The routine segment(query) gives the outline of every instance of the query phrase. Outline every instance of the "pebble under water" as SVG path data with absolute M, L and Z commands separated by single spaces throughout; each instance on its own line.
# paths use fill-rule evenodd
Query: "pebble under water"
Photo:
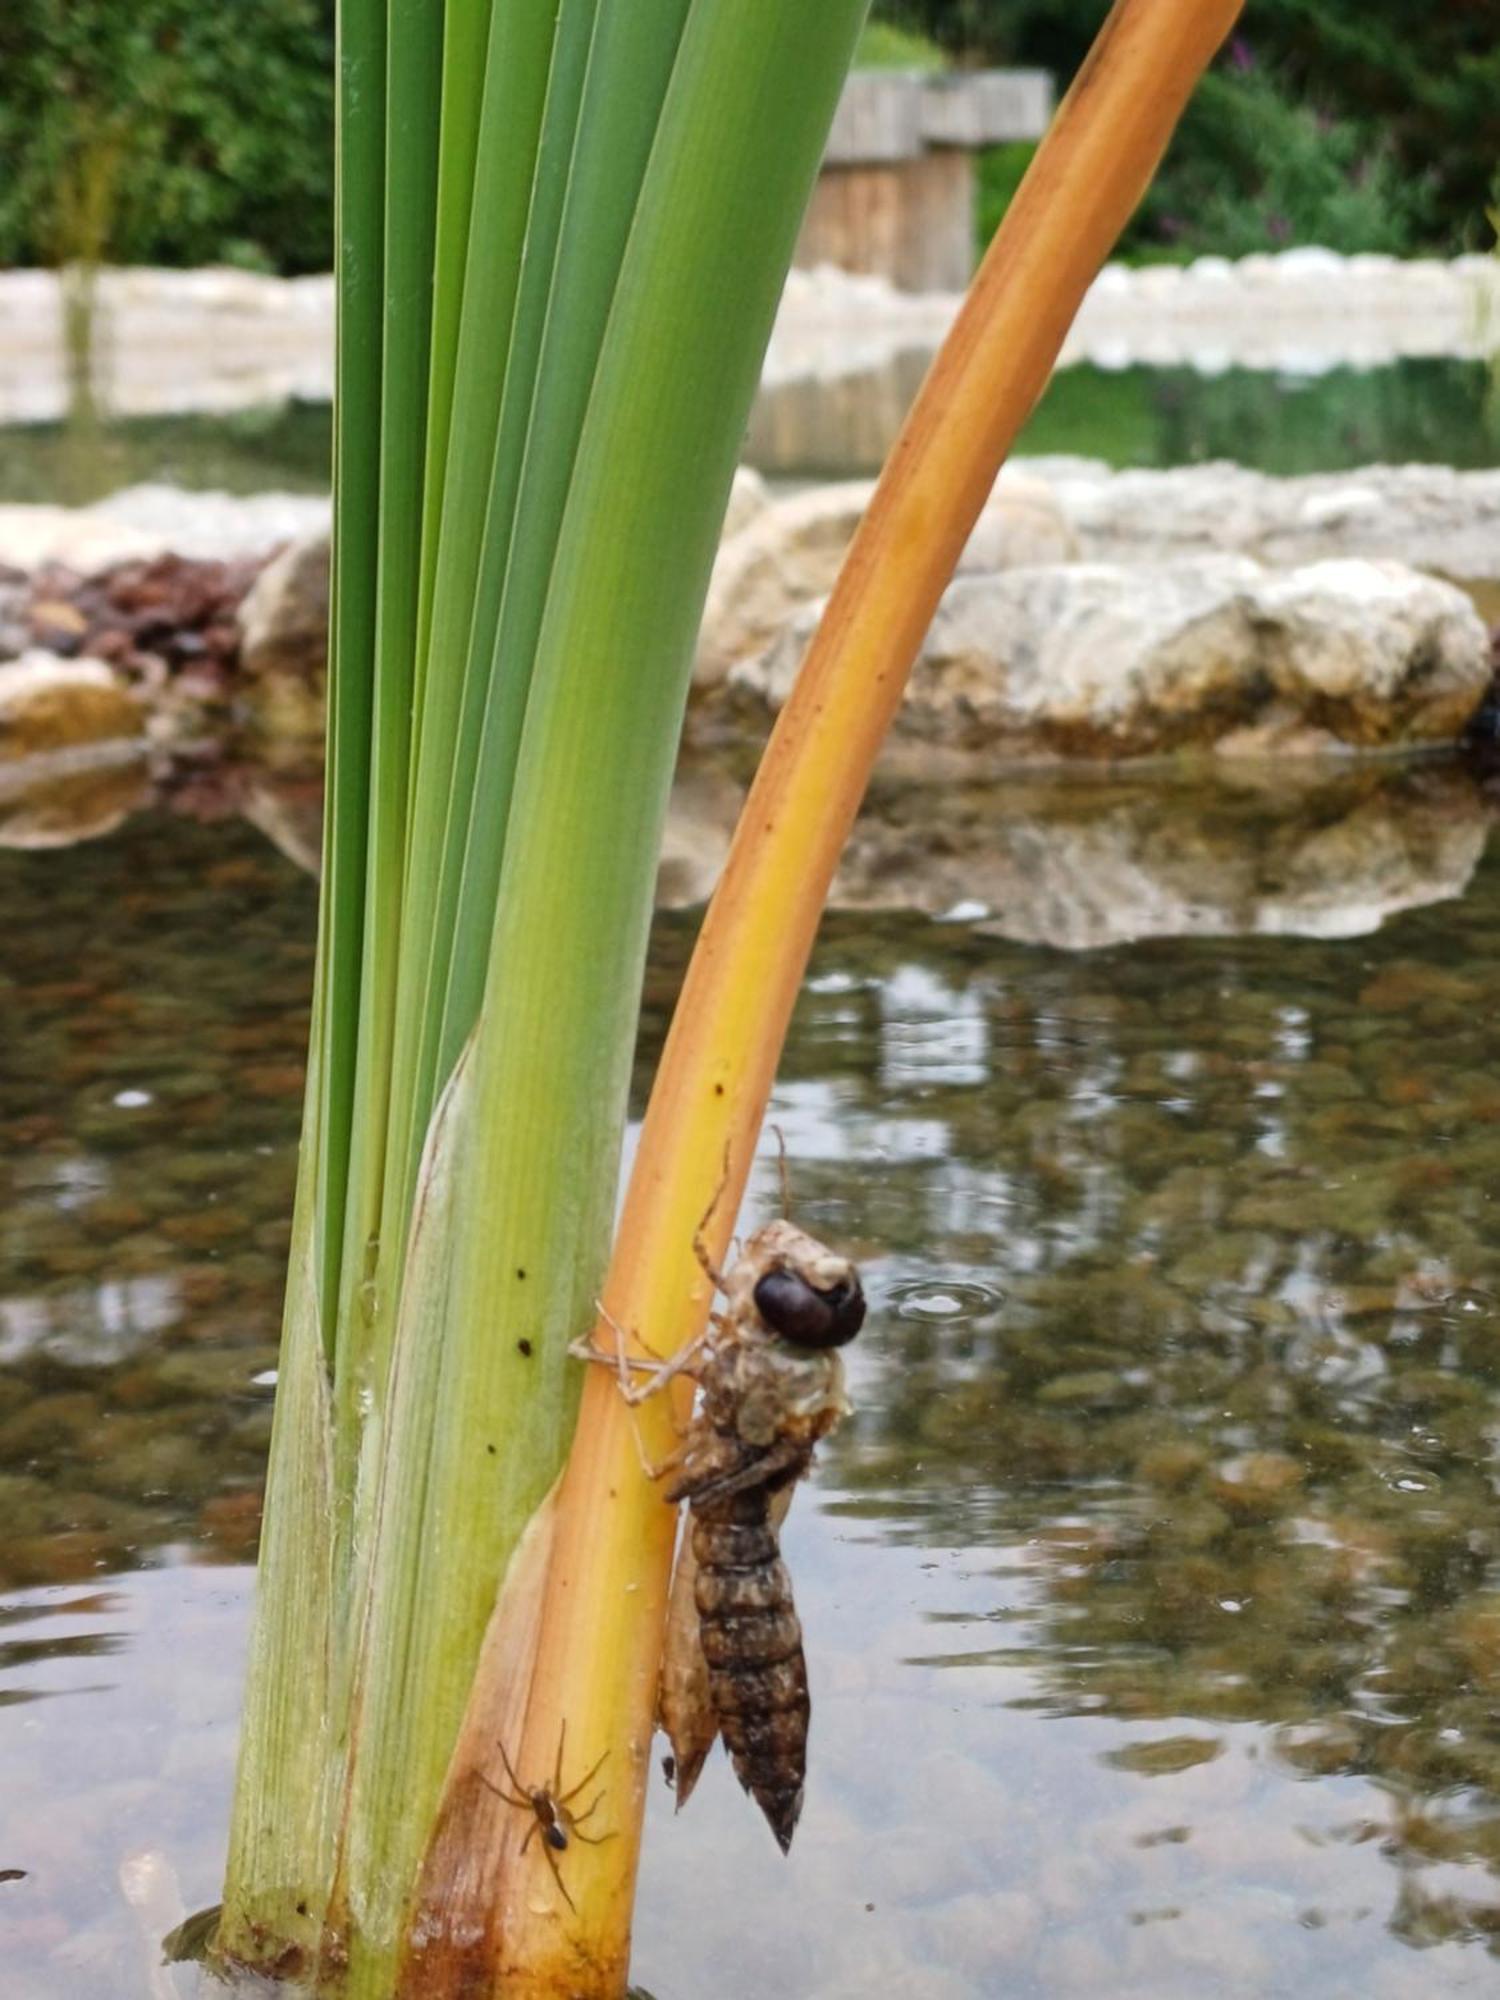
M 1500 851 L 1490 852 L 1464 894 L 1354 939 L 1183 938 L 1070 953 L 911 917 L 830 919 L 798 1012 L 776 1099 L 799 1221 L 861 1260 L 872 1311 L 849 1357 L 857 1410 L 794 1509 L 786 1540 L 807 1635 L 814 1701 L 808 1806 L 788 1862 L 718 1759 L 680 1822 L 657 1788 L 638 1905 L 635 1974 L 659 2000 L 1040 1996 L 1424 1996 L 1493 1990 L 1500 1925 L 1500 1238 Z M 187 2000 L 201 1975 L 155 1963 L 160 1930 L 218 1895 L 294 1167 L 316 890 L 248 827 L 140 816 L 106 842 L 0 858 L 0 1990 L 6 2000 Z M 691 938 L 690 921 L 660 923 L 649 974 L 637 1111 Z M 750 1205 L 776 1205 L 775 1151 L 768 1143 Z

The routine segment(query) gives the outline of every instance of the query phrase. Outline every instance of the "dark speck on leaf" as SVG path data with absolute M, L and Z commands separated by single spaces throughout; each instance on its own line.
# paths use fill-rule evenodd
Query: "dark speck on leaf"
M 527 1275 L 526 1270 L 522 1267 L 517 1267 L 516 1274 L 518 1280 L 524 1281 Z
M 517 1342 L 517 1350 L 524 1357 L 529 1358 L 533 1351 L 532 1344 L 529 1339 L 521 1338 Z
M 486 1448 L 488 1455 L 496 1455 L 496 1446 L 492 1443 L 487 1443 Z

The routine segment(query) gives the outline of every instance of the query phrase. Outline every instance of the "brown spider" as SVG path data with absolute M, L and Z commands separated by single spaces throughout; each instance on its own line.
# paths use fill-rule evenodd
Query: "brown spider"
M 551 1785 L 528 1786 L 518 1777 L 502 1741 L 496 1740 L 512 1790 L 508 1791 L 479 1773 L 481 1783 L 505 1803 L 533 1814 L 533 1822 L 520 1846 L 523 1854 L 539 1830 L 543 1837 L 543 1852 L 558 1887 L 570 1910 L 577 1910 L 560 1872 L 555 1855 L 566 1850 L 574 1838 L 585 1844 L 599 1845 L 615 1837 L 614 1832 L 587 1835 L 579 1830 L 602 1802 L 602 1792 L 579 1814 L 568 1809 L 571 1801 L 590 1784 L 608 1757 L 608 1749 L 571 1789 L 561 1792 L 566 1722 L 560 1728 L 555 1772 Z

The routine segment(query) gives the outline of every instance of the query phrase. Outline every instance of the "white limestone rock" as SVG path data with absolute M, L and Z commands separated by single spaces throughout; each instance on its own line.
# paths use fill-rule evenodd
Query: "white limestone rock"
M 282 673 L 320 686 L 327 661 L 330 576 L 330 541 L 327 531 L 319 531 L 286 547 L 267 564 L 241 602 L 238 613 L 241 667 L 254 680 Z
M 76 508 L 47 504 L 0 504 L 0 564 L 28 572 L 54 562 L 87 575 L 127 560 L 149 560 L 166 552 L 192 558 L 225 560 L 266 555 L 283 543 L 327 528 L 330 511 L 327 497 L 272 493 L 247 497 L 153 485 L 123 489 L 91 506 Z
M 1336 560 L 1278 574 L 1240 556 L 1206 556 L 1127 567 L 1101 563 L 1044 566 L 958 578 L 944 597 L 919 658 L 897 726 L 897 735 L 980 755 L 986 762 L 1070 758 L 1117 760 L 1196 750 L 1224 757 L 1304 755 L 1413 747 L 1456 739 L 1483 696 L 1490 672 L 1486 628 L 1463 591 L 1394 563 Z M 778 709 L 787 696 L 818 613 L 814 605 L 798 613 L 766 653 L 734 668 L 732 689 L 750 707 Z
M 769 501 L 740 532 L 726 534 L 714 566 L 694 670 L 695 688 L 715 687 L 740 660 L 764 650 L 798 608 L 827 594 L 875 488 L 871 479 L 810 487 Z M 960 559 L 960 571 L 996 571 L 1019 565 L 1065 561 L 1076 553 L 1076 541 L 1048 487 L 1040 481 L 1006 473 L 997 483 Z
M 1458 580 L 1500 581 L 1500 470 L 1463 472 L 1437 465 L 1371 466 L 1348 472 L 1276 478 L 1225 461 L 1168 470 L 1112 471 L 1100 462 L 1062 458 L 1018 462 L 1024 471 L 1048 483 L 1058 506 L 1076 533 L 1084 558 L 1116 562 L 1158 561 L 1175 556 L 1216 552 L 1242 553 L 1267 563 L 1291 566 L 1331 557 L 1390 558 Z

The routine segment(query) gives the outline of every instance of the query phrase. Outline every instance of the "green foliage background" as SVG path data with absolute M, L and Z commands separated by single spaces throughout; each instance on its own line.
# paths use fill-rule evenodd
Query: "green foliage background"
M 5 0 L 0 26 L 0 264 L 50 264 L 97 249 L 111 261 L 186 264 L 225 261 L 295 272 L 329 268 L 332 224 L 332 0 Z M 1196 97 L 1125 247 L 1135 257 L 1233 254 L 1316 241 L 1338 250 L 1449 254 L 1494 243 L 1488 212 L 1500 199 L 1500 0 L 1252 0 L 1240 32 Z M 907 68 L 940 61 L 1043 66 L 1067 81 L 1106 12 L 1106 0 L 876 0 L 862 59 Z M 986 234 L 999 218 L 1029 154 L 1006 146 L 983 160 L 981 219 Z
M 190 265 L 226 261 L 290 272 L 325 270 L 332 264 L 333 0 L 2 0 L 0 27 L 0 264 L 50 264 L 99 251 L 111 261 Z
M 1500 196 L 1500 0 L 1250 0 L 1238 33 L 1189 107 L 1162 172 L 1125 246 L 1136 254 L 1242 253 L 1313 240 L 1340 251 L 1454 252 L 1492 247 L 1496 235 L 1486 213 Z M 1074 72 L 1106 11 L 1104 0 L 876 0 L 876 13 L 894 25 L 931 37 L 954 61 L 1045 66 L 1063 81 Z M 1014 161 L 987 162 L 988 219 L 992 222 L 1014 175 Z

